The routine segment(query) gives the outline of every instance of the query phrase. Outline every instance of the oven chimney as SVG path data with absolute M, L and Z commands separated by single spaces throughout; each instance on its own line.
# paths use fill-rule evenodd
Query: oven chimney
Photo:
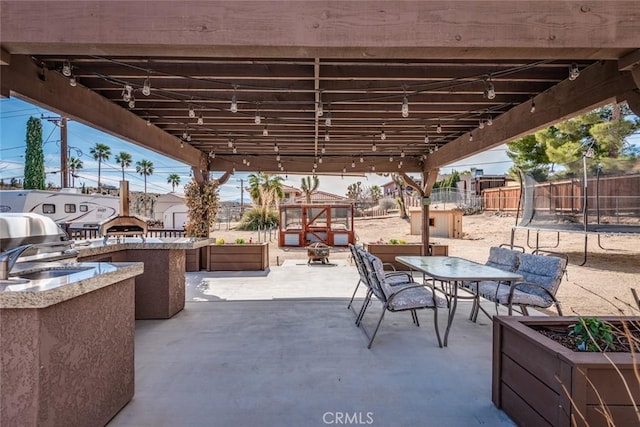
M 120 193 L 119 197 L 120 205 L 120 216 L 129 216 L 129 182 L 123 179 L 120 183 Z

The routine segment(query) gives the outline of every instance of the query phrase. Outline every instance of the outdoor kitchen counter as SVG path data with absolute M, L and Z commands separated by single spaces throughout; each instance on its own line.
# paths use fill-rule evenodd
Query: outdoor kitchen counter
M 76 242 L 73 248 L 79 251 L 79 258 L 84 258 L 126 250 L 140 249 L 141 250 L 172 250 L 170 249 L 182 250 L 195 249 L 213 244 L 216 239 L 208 238 L 146 238 L 144 242 L 139 238 L 126 237 L 118 242 L 115 238 L 109 239 L 105 244 L 102 239 L 83 242 Z
M 0 309 L 9 308 L 44 308 L 72 299 L 87 293 L 134 277 L 143 273 L 144 265 L 138 262 L 122 263 L 115 264 L 107 263 L 26 262 L 24 263 L 16 263 L 11 273 L 11 278 L 16 283 L 0 284 Z M 65 271 L 74 270 L 71 274 L 35 280 L 29 280 L 23 283 L 18 281 L 22 275 L 28 274 L 42 270 L 44 267 L 48 271 Z
M 143 262 L 145 266 L 143 274 L 135 278 L 135 311 L 136 319 L 169 319 L 185 307 L 185 278 L 186 250 L 207 246 L 213 243 L 215 239 L 205 238 L 147 238 L 144 242 L 139 238 L 126 237 L 118 242 L 115 238 L 109 239 L 107 243 L 103 243 L 103 239 L 76 243 L 74 247 L 79 251 L 78 261 L 97 262 Z
M 9 281 L 0 283 L 0 382 L 2 389 L 0 396 L 0 426 L 86 425 L 104 425 L 133 398 L 134 390 L 134 338 L 135 332 L 134 277 L 143 273 L 143 263 L 58 263 L 27 262 L 15 264 Z M 25 283 L 15 283 L 20 277 L 27 278 L 29 273 L 56 272 L 49 275 L 54 276 L 62 270 L 66 270 L 62 276 L 31 280 Z

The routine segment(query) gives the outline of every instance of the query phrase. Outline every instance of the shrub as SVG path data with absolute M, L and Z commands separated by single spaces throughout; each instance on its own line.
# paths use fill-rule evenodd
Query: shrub
M 579 323 L 571 325 L 569 334 L 577 338 L 578 351 L 599 352 L 606 348 L 615 349 L 614 338 L 612 331 L 612 325 L 595 317 L 585 318 L 580 317 Z
M 278 216 L 277 212 L 269 208 L 258 207 L 254 207 L 243 215 L 241 224 L 236 228 L 240 230 L 256 230 L 260 228 L 268 228 L 278 226 Z
M 398 245 L 399 243 L 400 242 L 396 239 L 391 239 L 390 238 L 389 243 L 393 245 Z
M 394 199 L 390 198 L 386 198 L 380 199 L 378 202 L 379 207 L 385 211 L 390 210 L 396 208 L 396 202 Z
M 219 245 L 224 244 L 225 244 L 225 240 L 222 238 L 216 238 L 215 243 Z
M 236 238 L 235 241 L 236 244 L 246 244 L 245 239 L 241 238 Z

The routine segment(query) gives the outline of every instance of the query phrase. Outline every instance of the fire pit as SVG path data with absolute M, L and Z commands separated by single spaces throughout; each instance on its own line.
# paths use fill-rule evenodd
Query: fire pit
M 323 243 L 317 242 L 319 243 L 314 243 L 306 247 L 308 254 L 308 265 L 312 262 L 320 262 L 323 264 L 328 264 L 329 262 L 328 258 L 330 253 L 330 247 Z

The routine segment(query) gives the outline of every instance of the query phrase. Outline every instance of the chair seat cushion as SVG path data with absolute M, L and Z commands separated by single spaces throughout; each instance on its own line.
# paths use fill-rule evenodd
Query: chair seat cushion
M 387 296 L 390 300 L 389 305 L 389 309 L 393 311 L 397 311 L 424 308 L 433 308 L 437 303 L 437 307 L 446 307 L 446 302 L 443 298 L 436 295 L 436 302 L 434 303 L 432 291 L 421 286 L 400 291 L 402 288 L 406 288 L 408 286 L 415 286 L 418 284 L 414 282 L 415 283 L 409 283 L 391 288 L 388 286 L 385 287 L 385 292 L 387 292 Z
M 479 295 L 486 299 L 506 306 L 509 302 L 509 298 L 510 286 L 505 284 L 500 284 L 494 281 L 481 281 L 479 284 Z M 553 301 L 549 298 L 544 298 L 539 294 L 529 292 L 533 287 L 522 285 L 514 291 L 512 303 L 516 306 L 520 304 L 546 308 L 552 305 Z

